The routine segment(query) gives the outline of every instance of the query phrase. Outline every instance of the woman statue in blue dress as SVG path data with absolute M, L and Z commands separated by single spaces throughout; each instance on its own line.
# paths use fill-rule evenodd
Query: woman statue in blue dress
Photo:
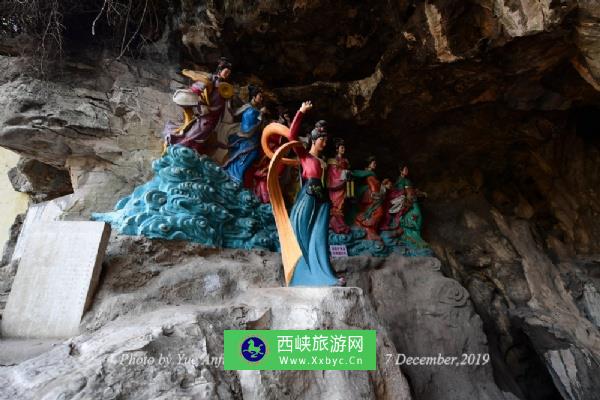
M 279 233 L 286 280 L 290 286 L 345 286 L 345 280 L 336 276 L 330 263 L 328 237 L 330 214 L 330 205 L 327 192 L 323 185 L 323 179 L 326 163 L 320 157 L 327 143 L 326 121 L 318 121 L 310 135 L 311 144 L 309 150 L 303 147 L 298 140 L 301 123 L 304 114 L 312 108 L 312 103 L 308 101 L 302 104 L 289 129 L 279 124 L 272 124 L 267 127 L 263 138 L 263 150 L 270 134 L 283 134 L 291 141 L 282 146 L 273 156 L 268 178 L 272 204 Z M 288 221 L 276 173 L 271 173 L 277 170 L 279 161 L 293 165 L 293 162 L 301 164 L 303 185 L 293 206 Z M 289 148 L 293 148 L 298 156 L 298 160 L 280 159 L 281 154 Z M 264 153 L 269 154 L 267 149 Z
M 244 180 L 244 175 L 246 171 L 254 162 L 259 157 L 260 135 L 260 126 L 262 122 L 262 117 L 267 110 L 262 106 L 263 102 L 263 97 L 262 90 L 258 87 L 249 84 L 248 88 L 250 101 L 239 110 L 242 114 L 240 129 L 236 134 L 230 136 L 228 145 L 229 151 L 229 157 L 222 167 L 226 170 L 233 180 L 241 184 Z

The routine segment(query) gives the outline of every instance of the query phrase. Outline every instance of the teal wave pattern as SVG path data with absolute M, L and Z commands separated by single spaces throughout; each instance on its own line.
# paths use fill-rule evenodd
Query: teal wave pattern
M 279 242 L 270 204 L 261 204 L 254 194 L 232 181 L 227 173 L 207 156 L 199 154 L 192 149 L 180 145 L 168 146 L 166 154 L 161 158 L 153 162 L 154 178 L 148 182 L 136 188 L 131 195 L 125 197 L 118 201 L 113 212 L 92 214 L 92 219 L 109 223 L 115 230 L 126 235 L 140 235 L 152 238 L 190 241 L 217 248 L 263 249 L 273 251 L 279 251 Z

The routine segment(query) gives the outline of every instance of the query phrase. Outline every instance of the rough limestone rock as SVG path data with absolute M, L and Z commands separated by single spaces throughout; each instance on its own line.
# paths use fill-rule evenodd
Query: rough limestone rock
M 222 333 L 224 329 L 256 328 L 261 324 L 266 327 L 323 328 L 380 328 L 380 352 L 394 352 L 393 346 L 376 320 L 366 307 L 361 289 L 355 288 L 321 288 L 291 289 L 281 288 L 281 268 L 277 254 L 263 254 L 236 252 L 219 252 L 171 242 L 160 243 L 138 240 L 124 239 L 109 253 L 104 281 L 92 309 L 82 322 L 83 334 L 37 357 L 0 371 L 3 395 L 24 398 L 37 398 L 41 395 L 69 398 L 154 398 L 160 395 L 164 398 L 253 398 L 247 391 L 251 390 L 266 394 L 255 398 L 354 398 L 411 399 L 407 381 L 396 366 L 389 365 L 371 373 L 354 371 L 323 373 L 315 371 L 295 372 L 266 372 L 264 379 L 255 380 L 249 390 L 248 384 L 256 378 L 239 373 L 222 371 L 222 365 L 204 365 L 197 367 L 192 363 L 208 362 L 222 354 Z M 141 254 L 154 252 L 155 265 L 130 263 Z M 157 365 L 136 364 L 134 359 L 156 357 Z M 160 365 L 160 356 L 171 358 L 168 363 Z M 36 379 L 25 379 L 35 371 Z M 272 288 L 248 289 L 264 285 Z M 262 317 L 266 314 L 270 315 L 270 322 Z M 294 318 L 290 313 L 291 308 L 297 313 Z M 22 385 L 18 383 L 22 378 L 28 383 Z
M 133 187 L 148 180 L 151 174 L 151 161 L 160 155 L 162 145 L 159 133 L 166 119 L 176 120 L 179 111 L 171 101 L 172 88 L 184 85 L 171 80 L 169 71 L 157 64 L 148 64 L 142 69 L 131 70 L 126 64 L 107 60 L 93 66 L 80 62 L 69 64 L 62 79 L 50 82 L 22 75 L 27 65 L 16 62 L 10 57 L 0 56 L 3 73 L 0 83 L 3 93 L 0 97 L 0 142 L 3 146 L 43 163 L 62 169 L 68 169 L 74 194 L 69 213 L 73 218 L 87 217 L 95 211 L 112 209 L 118 199 L 130 193 Z
M 8 176 L 15 191 L 26 193 L 36 202 L 45 201 L 68 194 L 73 192 L 68 171 L 59 169 L 32 159 L 21 158 L 15 167 L 8 172 Z
M 375 311 L 389 331 L 391 339 L 399 352 L 407 357 L 457 357 L 458 365 L 401 365 L 402 371 L 408 375 L 415 398 L 422 399 L 440 399 L 444 398 L 467 399 L 483 398 L 494 399 L 516 399 L 512 393 L 505 393 L 499 389 L 494 381 L 487 341 L 480 318 L 473 309 L 468 291 L 455 280 L 444 277 L 440 271 L 440 261 L 434 258 L 406 258 L 399 257 L 381 261 L 361 258 L 340 260 L 336 267 L 347 274 L 349 285 L 356 285 L 365 288 Z M 472 353 L 474 357 L 488 355 L 488 362 L 474 363 L 465 362 Z M 403 358 L 394 356 L 389 362 L 402 362 Z
M 593 398 L 600 383 L 595 372 L 600 367 L 600 339 L 595 311 L 598 306 L 597 290 L 600 284 L 598 274 L 600 265 L 595 257 L 584 260 L 571 259 L 557 264 L 541 250 L 536 240 L 537 233 L 531 221 L 516 217 L 504 217 L 497 211 L 488 212 L 476 206 L 473 211 L 464 212 L 462 217 L 468 233 L 459 239 L 447 228 L 444 232 L 445 244 L 433 243 L 443 255 L 448 266 L 448 274 L 462 280 L 469 290 L 471 297 L 485 324 L 493 328 L 493 334 L 487 334 L 491 349 L 497 348 L 503 354 L 497 354 L 496 360 L 501 359 L 515 371 L 509 372 L 498 366 L 496 372 L 502 385 L 526 397 L 532 396 L 532 391 L 550 394 L 547 379 L 535 372 L 541 362 L 549 371 L 553 384 L 566 399 Z M 483 237 L 482 245 L 472 246 L 473 236 Z
M 9 231 L 9 237 L 8 241 L 4 245 L 1 261 L 0 259 L 0 265 L 5 265 L 9 263 L 12 258 L 19 237 L 25 218 L 25 214 L 19 214 L 16 218 Z
M 212 366 L 195 367 L 192 362 L 179 364 L 179 355 L 200 364 L 207 356 L 208 352 L 219 351 L 217 339 L 221 323 L 230 320 L 235 327 L 235 319 L 242 317 L 241 311 L 215 307 L 205 314 L 196 307 L 182 306 L 171 306 L 152 311 L 129 320 L 125 324 L 114 321 L 90 335 L 83 335 L 55 346 L 48 352 L 13 367 L 2 368 L 0 375 L 2 397 L 30 399 L 49 398 L 82 399 L 90 398 L 113 399 L 123 397 L 135 399 L 160 398 L 168 399 L 189 398 L 209 399 L 218 396 L 222 398 L 235 398 L 240 390 L 233 373 L 221 372 L 217 378 Z M 168 363 L 159 360 L 161 355 L 170 358 Z M 151 356 L 157 358 L 151 365 L 147 361 Z
M 528 302 L 529 308 L 513 310 L 515 316 L 520 319 L 538 354 L 544 357 L 555 383 L 564 398 L 572 399 L 585 398 L 591 394 L 600 392 L 600 381 L 594 371 L 600 370 L 600 330 L 578 309 L 572 296 L 567 290 L 555 266 L 549 258 L 539 250 L 532 239 L 528 224 L 522 221 L 506 220 L 496 213 L 496 220 L 500 229 L 509 239 L 517 251 L 523 255 L 522 264 L 529 286 L 531 297 Z M 569 346 L 564 345 L 565 338 Z
M 279 288 L 253 289 L 240 296 L 240 301 L 253 307 L 249 317 L 252 321 L 251 325 L 253 329 L 376 329 L 378 333 L 377 369 L 367 374 L 359 371 L 296 371 L 292 373 L 281 371 L 239 371 L 244 398 L 251 399 L 280 398 L 292 398 L 299 395 L 303 398 L 344 399 L 352 398 L 369 399 L 410 399 L 410 389 L 406 379 L 395 365 L 386 362 L 385 354 L 395 354 L 395 349 L 390 339 L 366 303 L 361 288 Z
M 576 30 L 577 34 L 577 38 L 576 42 L 581 51 L 581 63 L 578 59 L 573 61 L 574 65 L 584 79 L 593 86 L 596 90 L 600 90 L 600 52 L 599 48 L 600 42 L 599 36 L 600 30 L 600 24 L 597 19 L 600 15 L 600 6 L 595 0 L 579 0 L 580 11 L 578 17 L 578 22 Z
M 99 289 L 92 307 L 82 320 L 81 335 L 48 349 L 42 347 L 38 356 L 0 369 L 0 395 L 23 398 L 35 398 L 46 392 L 50 398 L 62 395 L 66 398 L 185 398 L 266 398 L 411 399 L 414 395 L 424 399 L 463 399 L 474 392 L 492 399 L 507 399 L 493 382 L 490 365 L 464 369 L 474 377 L 452 387 L 452 396 L 426 388 L 450 385 L 443 367 L 427 368 L 427 381 L 412 378 L 424 371 L 398 365 L 392 360 L 399 352 L 409 354 L 421 348 L 424 355 L 436 351 L 449 356 L 459 351 L 487 352 L 480 321 L 466 297 L 459 299 L 460 308 L 448 293 L 437 294 L 440 281 L 465 291 L 457 282 L 442 276 L 434 258 L 395 258 L 387 260 L 365 257 L 336 261 L 336 269 L 346 274 L 354 288 L 282 288 L 283 276 L 279 253 L 236 250 L 215 250 L 183 242 L 119 236 L 113 235 L 105 261 Z M 226 372 L 218 364 L 222 351 L 224 329 L 264 329 L 270 329 L 376 329 L 378 333 L 378 370 L 369 372 L 347 371 L 268 371 Z M 455 325 L 456 343 L 430 340 L 436 332 L 448 330 L 448 319 Z M 432 316 L 423 324 L 414 325 L 415 309 L 429 309 Z M 405 307 L 398 309 L 398 298 L 394 292 L 399 286 Z M 412 279 L 410 286 L 403 286 L 403 279 Z M 148 365 L 150 356 L 155 358 L 155 365 Z
M 1 316 L 5 308 L 15 275 L 18 267 L 18 262 L 11 262 L 0 267 L 0 316 Z

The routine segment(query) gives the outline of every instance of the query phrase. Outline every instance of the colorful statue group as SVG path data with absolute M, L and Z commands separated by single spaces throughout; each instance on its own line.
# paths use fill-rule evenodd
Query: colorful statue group
M 213 245 L 281 250 L 286 284 L 294 286 L 333 286 L 345 284 L 344 278 L 337 277 L 330 263 L 329 244 L 346 245 L 350 254 L 388 255 L 393 252 L 408 255 L 428 255 L 429 248 L 420 235 L 422 220 L 417 198 L 422 193 L 414 189 L 408 178 L 408 168 L 403 167 L 395 185 L 388 179 L 380 181 L 375 174 L 376 160 L 370 157 L 365 170 L 351 170 L 343 140 L 335 139 L 335 156 L 325 161 L 321 158 L 328 141 L 327 123 L 319 120 L 310 133 L 308 147 L 299 139 L 302 119 L 313 107 L 310 101 L 303 102 L 291 123 L 285 110 L 280 109 L 278 120 L 266 124 L 267 111 L 261 88 L 248 86 L 248 103 L 234 111 L 231 106 L 234 95 L 233 86 L 227 81 L 231 73 L 231 64 L 222 58 L 215 74 L 184 70 L 183 74 L 194 81 L 190 88 L 176 91 L 172 100 L 183 108 L 183 123 L 167 123 L 163 132 L 166 148 L 164 157 L 155 163 L 155 178 L 118 203 L 115 212 L 93 216 L 116 225 L 122 233 L 190 240 Z M 212 218 L 210 209 L 221 217 Z M 297 157 L 288 158 L 292 151 Z M 217 155 L 226 151 L 226 157 Z
M 332 207 L 330 226 L 331 231 L 335 234 L 350 234 L 352 224 L 363 229 L 367 240 L 382 242 L 380 234 L 385 231 L 388 237 L 398 237 L 407 233 L 415 245 L 427 246 L 420 237 L 420 231 L 422 223 L 420 211 L 418 204 L 418 197 L 425 197 L 427 194 L 414 188 L 408 177 L 408 166 L 400 167 L 399 176 L 394 184 L 387 178 L 380 182 L 375 173 L 377 165 L 376 157 L 368 157 L 366 169 L 351 171 L 348 160 L 344 158 L 345 148 L 343 141 L 339 140 L 336 144 L 336 157 L 328 160 L 328 189 Z M 354 206 L 346 207 L 346 201 L 349 197 L 355 201 Z
M 184 108 L 184 123 L 180 125 L 170 122 L 166 124 L 163 134 L 168 145 L 179 144 L 191 148 L 201 153 L 211 153 L 214 149 L 215 144 L 213 140 L 215 130 L 226 112 L 231 109 L 230 101 L 234 94 L 233 86 L 227 82 L 231 72 L 231 64 L 225 59 L 221 59 L 215 74 L 210 74 L 194 71 L 184 70 L 183 74 L 195 81 L 189 90 L 177 90 L 173 98 L 174 102 Z M 196 107 L 197 114 L 193 112 Z

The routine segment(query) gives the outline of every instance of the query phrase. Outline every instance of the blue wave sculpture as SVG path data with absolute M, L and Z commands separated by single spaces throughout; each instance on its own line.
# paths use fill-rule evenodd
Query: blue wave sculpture
M 226 172 L 207 156 L 199 154 L 192 149 L 178 145 L 168 147 L 166 154 L 161 158 L 153 162 L 154 178 L 148 182 L 136 188 L 132 194 L 119 200 L 113 212 L 92 214 L 92 219 L 106 222 L 122 234 L 131 235 L 140 235 L 171 240 L 184 240 L 203 244 L 212 247 L 251 249 L 262 249 L 279 252 L 279 242 L 270 204 L 261 204 L 255 195 L 232 180 Z
M 390 232 L 382 232 L 380 235 L 382 241 L 377 241 L 365 239 L 367 233 L 360 228 L 353 227 L 348 234 L 337 234 L 331 230 L 329 232 L 329 245 L 345 245 L 349 256 L 363 256 L 386 257 L 393 254 L 409 257 L 418 256 L 432 256 L 433 252 L 425 241 L 421 241 L 417 242 L 407 235 L 402 235 L 400 238 L 392 236 Z
M 270 204 L 262 204 L 253 193 L 240 187 L 224 170 L 208 157 L 181 145 L 168 146 L 167 152 L 163 157 L 153 162 L 154 178 L 148 182 L 136 188 L 132 194 L 119 200 L 113 212 L 92 214 L 92 219 L 109 223 L 115 230 L 126 235 L 140 235 L 152 238 L 190 241 L 217 248 L 261 249 L 279 252 L 279 241 Z M 354 227 L 348 235 L 329 232 L 329 245 L 346 245 L 349 256 L 366 255 L 384 257 L 394 254 L 406 256 L 431 256 L 432 251 L 419 235 L 403 235 L 399 238 L 393 237 L 387 232 L 381 232 L 381 241 L 366 240 L 364 230 Z

